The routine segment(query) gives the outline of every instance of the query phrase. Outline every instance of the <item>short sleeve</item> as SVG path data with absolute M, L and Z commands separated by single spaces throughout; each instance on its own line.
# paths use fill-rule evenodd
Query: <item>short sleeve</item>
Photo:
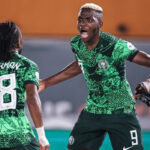
M 30 63 L 29 68 L 28 67 L 24 77 L 24 86 L 27 84 L 35 84 L 38 88 L 39 86 L 39 70 L 38 66 L 34 63 Z
M 73 48 L 72 47 L 72 52 L 75 53 L 76 53 L 75 49 Z
M 80 35 L 76 35 L 78 36 L 75 36 L 71 39 L 70 44 L 72 51 L 72 52 L 76 54 L 77 53 L 79 49 L 79 45 L 81 44 L 80 41 L 81 43 L 80 39 L 81 41 Z
M 114 48 L 113 54 L 113 58 L 116 60 L 127 60 L 132 61 L 135 56 L 138 52 L 137 48 L 130 42 L 122 40 L 118 40 Z

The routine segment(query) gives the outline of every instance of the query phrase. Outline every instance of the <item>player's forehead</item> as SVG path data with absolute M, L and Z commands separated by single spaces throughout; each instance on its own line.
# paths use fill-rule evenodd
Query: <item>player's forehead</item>
M 91 18 L 95 17 L 95 11 L 89 8 L 83 8 L 85 9 L 81 9 L 79 12 L 78 17 L 85 18 Z

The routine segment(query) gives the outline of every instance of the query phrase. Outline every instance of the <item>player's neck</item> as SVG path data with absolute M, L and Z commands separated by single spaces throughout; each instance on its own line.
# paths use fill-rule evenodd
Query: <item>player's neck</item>
M 16 48 L 17 49 L 12 49 L 11 52 L 13 52 L 18 53 L 18 49 Z
M 85 42 L 86 47 L 90 50 L 94 49 L 98 44 L 100 39 L 100 34 L 98 34 L 93 38 L 91 38 L 93 39 L 87 42 Z

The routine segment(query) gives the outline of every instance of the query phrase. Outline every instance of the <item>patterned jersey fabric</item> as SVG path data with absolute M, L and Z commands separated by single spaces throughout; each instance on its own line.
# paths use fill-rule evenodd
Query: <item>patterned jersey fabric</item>
M 132 92 L 130 87 L 126 79 L 125 64 L 125 60 L 131 61 L 138 52 L 138 51 L 130 42 L 119 39 L 112 35 L 107 33 L 101 32 L 100 35 L 100 39 L 98 45 L 94 49 L 90 50 L 86 47 L 79 34 L 71 39 L 71 45 L 72 49 L 75 54 L 77 60 L 82 71 L 87 84 L 88 90 L 88 95 L 85 109 L 89 112 L 99 114 L 110 114 L 114 111 L 118 109 L 123 109 L 124 113 L 128 113 L 132 111 L 134 107 L 135 101 L 134 103 Z
M 33 135 L 33 133 L 32 128 L 25 114 L 24 105 L 26 96 L 25 89 L 25 85 L 30 83 L 35 84 L 38 86 L 39 82 L 38 80 L 39 78 L 39 70 L 36 64 L 30 60 L 21 55 L 15 53 L 14 52 L 13 57 L 10 61 L 6 62 L 4 62 L 0 61 L 0 148 L 6 148 L 15 147 L 21 145 L 28 145 L 31 140 L 31 136 L 29 135 Z

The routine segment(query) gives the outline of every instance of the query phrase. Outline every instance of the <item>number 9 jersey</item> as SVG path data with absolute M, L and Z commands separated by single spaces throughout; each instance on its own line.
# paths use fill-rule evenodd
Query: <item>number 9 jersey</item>
M 0 61 L 0 148 L 6 147 L 4 148 L 16 147 L 20 145 L 26 145 L 30 143 L 33 136 L 34 136 L 31 125 L 30 124 L 25 114 L 25 112 L 24 105 L 26 96 L 25 89 L 25 85 L 28 84 L 36 84 L 38 88 L 39 82 L 39 70 L 37 65 L 32 61 L 23 56 L 18 54 L 19 53 L 13 53 L 13 55 L 12 59 L 6 62 Z

